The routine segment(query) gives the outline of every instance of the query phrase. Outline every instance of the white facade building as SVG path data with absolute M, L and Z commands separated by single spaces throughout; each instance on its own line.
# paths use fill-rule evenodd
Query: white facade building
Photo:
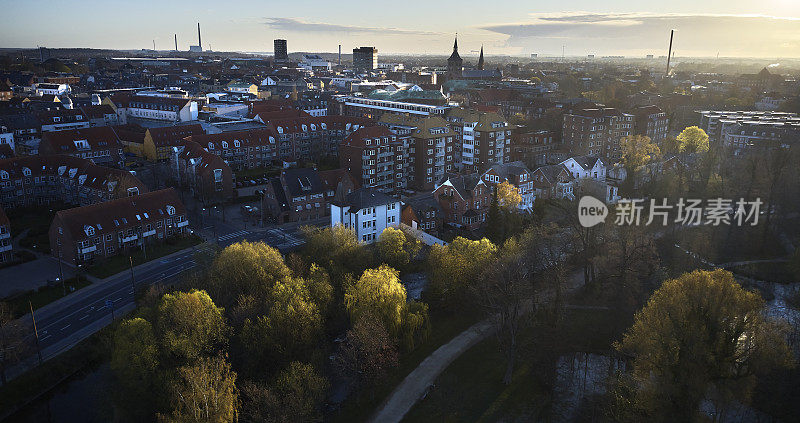
M 565 166 L 575 179 L 589 178 L 605 182 L 607 169 L 605 164 L 599 158 L 591 156 L 576 156 L 563 161 L 561 164 Z
M 44 83 L 40 83 L 35 85 L 35 91 L 39 96 L 46 95 L 52 95 L 56 96 L 67 95 L 71 93 L 71 87 L 67 84 L 58 84 Z
M 331 203 L 331 226 L 341 225 L 354 230 L 358 239 L 363 242 L 373 243 L 387 227 L 399 225 L 400 221 L 401 205 L 400 201 L 385 194 L 375 189 L 367 188 L 361 188 L 347 195 L 344 201 Z

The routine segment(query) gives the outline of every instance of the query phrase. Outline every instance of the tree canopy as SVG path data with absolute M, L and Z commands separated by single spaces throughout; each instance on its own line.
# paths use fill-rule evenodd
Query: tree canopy
M 678 151 L 684 153 L 706 153 L 709 149 L 709 138 L 704 130 L 696 126 L 691 126 L 686 128 L 680 133 L 676 139 L 678 147 Z

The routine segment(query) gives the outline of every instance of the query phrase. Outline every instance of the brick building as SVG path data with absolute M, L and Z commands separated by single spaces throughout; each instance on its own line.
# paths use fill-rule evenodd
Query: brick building
M 633 133 L 634 116 L 630 114 L 625 114 L 614 108 L 593 108 L 575 110 L 564 115 L 562 141 L 563 147 L 569 151 L 571 155 L 589 155 L 600 156 L 612 162 L 618 161 L 621 157 L 621 151 L 619 147 L 619 140 Z
M 655 105 L 636 107 L 632 112 L 634 116 L 634 134 L 648 137 L 659 146 L 663 146 L 663 142 L 666 140 L 669 128 L 669 120 L 664 112 Z
M 0 160 L 0 205 L 6 208 L 41 205 L 60 202 L 76 205 L 86 205 L 148 192 L 147 187 L 132 174 L 126 171 L 97 165 L 88 160 L 66 155 L 53 155 L 51 156 L 29 156 Z
M 90 263 L 97 260 L 123 253 L 132 248 L 163 241 L 167 238 L 189 232 L 185 208 L 176 192 L 172 187 L 135 196 L 122 198 L 92 205 L 58 211 L 49 229 L 49 236 L 52 255 L 74 264 Z
M 549 158 L 558 146 L 554 135 L 551 131 L 545 130 L 535 130 L 522 127 L 512 130 L 510 158 L 511 161 L 521 161 L 531 168 L 533 168 L 547 164 Z
M 406 199 L 401 211 L 401 222 L 411 227 L 437 236 L 443 228 L 443 212 L 439 203 L 434 197 L 432 193 L 428 193 L 424 195 Z
M 46 155 L 63 154 L 90 160 L 97 164 L 119 167 L 123 166 L 124 158 L 123 147 L 115 131 L 110 127 L 93 127 L 87 128 L 44 133 L 39 148 L 39 155 Z
M 494 165 L 481 174 L 481 178 L 486 185 L 493 189 L 500 183 L 507 182 L 514 186 L 517 190 L 521 197 L 521 201 L 518 207 L 518 211 L 529 211 L 533 208 L 534 197 L 532 177 L 532 172 L 521 162 L 512 162 L 510 163 L 498 164 Z
M 174 147 L 176 154 L 171 163 L 171 167 L 181 184 L 188 187 L 193 195 L 205 203 L 215 203 L 230 200 L 233 196 L 233 188 L 234 182 L 232 170 L 221 157 L 206 150 L 194 141 L 184 141 L 181 146 Z
M 316 220 L 330 214 L 329 203 L 337 199 L 341 200 L 356 188 L 356 184 L 347 171 L 340 169 L 325 171 L 319 171 L 309 168 L 296 168 L 284 170 L 278 177 L 270 179 L 263 193 L 262 204 L 265 213 L 275 219 L 279 223 Z
M 478 229 L 485 220 L 492 198 L 492 189 L 484 183 L 479 174 L 475 173 L 467 175 L 446 175 L 433 192 L 433 196 L 439 204 L 442 210 L 444 222 L 458 227 L 462 227 L 472 230 Z
M 372 187 L 386 193 L 405 187 L 405 181 L 403 177 L 405 173 L 404 157 L 407 153 L 403 142 L 385 126 L 372 126 L 359 129 L 351 134 L 343 140 L 339 148 L 339 160 L 341 167 L 349 172 L 361 187 Z
M 11 234 L 10 220 L 5 213 L 3 207 L 0 206 L 0 265 L 7 263 L 13 260 L 13 244 Z

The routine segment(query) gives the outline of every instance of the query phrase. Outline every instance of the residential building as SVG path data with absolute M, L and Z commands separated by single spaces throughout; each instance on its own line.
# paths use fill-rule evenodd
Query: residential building
M 108 104 L 112 106 L 120 117 L 120 123 L 127 123 L 127 120 L 131 118 L 149 121 L 182 122 L 196 121 L 198 117 L 199 108 L 197 100 L 185 98 L 179 98 L 160 96 L 148 96 L 138 95 L 116 94 L 104 100 L 104 104 Z
M 305 117 L 279 118 L 266 120 L 267 125 L 273 132 L 278 140 L 276 155 L 276 159 L 290 162 L 303 159 L 316 160 L 325 156 L 337 156 L 340 142 L 353 132 L 369 124 L 370 121 L 362 118 L 343 116 L 325 116 L 317 117 L 307 116 Z
M 2 207 L 0 207 L 0 265 L 13 261 L 13 240 L 11 234 L 11 228 L 10 221 Z
M 795 126 L 787 125 L 781 123 L 745 122 L 728 125 L 722 135 L 722 145 L 728 149 L 733 156 L 741 156 L 751 152 L 782 148 L 787 149 L 795 145 L 800 144 L 800 125 Z
M 145 132 L 142 142 L 142 152 L 143 156 L 152 161 L 161 160 L 170 160 L 172 153 L 172 147 L 177 146 L 187 137 L 204 135 L 205 132 L 200 124 L 195 123 L 189 124 L 148 128 Z
M 409 198 L 404 201 L 401 213 L 401 222 L 408 226 L 437 236 L 441 231 L 443 227 L 443 211 L 439 203 L 434 197 L 432 193 L 427 193 L 423 195 Z
M 162 190 L 142 194 L 137 196 L 121 198 L 101 203 L 58 211 L 50 227 L 49 234 L 52 256 L 76 265 L 90 263 L 127 252 L 132 248 L 146 248 L 147 244 L 159 243 L 168 238 L 189 232 L 186 210 L 177 193 L 172 187 Z
M 787 127 L 796 127 L 800 126 L 800 116 L 794 113 L 766 111 L 701 111 L 700 114 L 701 121 L 700 126 L 709 136 L 710 142 L 714 143 L 722 141 L 724 135 L 730 127 L 734 127 L 742 123 L 755 124 L 770 126 L 777 124 L 783 125 Z
M 316 54 L 307 54 L 303 56 L 303 60 L 299 63 L 299 67 L 305 70 L 314 72 L 325 71 L 330 71 L 332 68 L 332 64 L 328 61 L 324 59 L 320 56 Z
M 63 83 L 39 83 L 35 85 L 34 90 L 38 96 L 49 95 L 59 96 L 64 95 L 69 95 L 72 91 L 70 85 Z
M 378 50 L 374 47 L 361 47 L 353 49 L 353 67 L 356 72 L 370 72 L 378 68 Z
M 479 176 L 487 186 L 496 189 L 497 185 L 507 182 L 516 188 L 522 200 L 516 208 L 520 211 L 531 211 L 535 197 L 532 177 L 532 173 L 522 161 L 493 165 Z
M 634 129 L 633 134 L 638 135 L 647 136 L 659 146 L 662 146 L 667 137 L 669 128 L 669 120 L 664 112 L 658 106 L 650 105 L 635 108 L 632 112 L 634 116 Z
M 521 161 L 531 168 L 542 166 L 547 164 L 549 158 L 558 145 L 552 132 L 547 130 L 539 130 L 523 128 L 512 129 L 511 144 L 511 150 L 510 161 Z
M 362 128 L 352 133 L 343 140 L 339 147 L 339 158 L 340 166 L 351 174 L 360 186 L 374 188 L 386 193 L 390 193 L 405 186 L 403 177 L 405 173 L 404 162 L 403 158 L 405 153 L 404 143 L 385 126 L 371 126 Z
M 11 137 L 4 135 L 3 139 L 13 139 L 14 147 L 13 149 L 16 155 L 37 155 L 39 146 L 41 139 L 41 126 L 38 120 L 35 116 L 29 113 L 0 115 L 0 131 L 5 134 L 11 134 Z
M 375 189 L 369 188 L 360 188 L 346 195 L 343 201 L 332 201 L 331 206 L 331 226 L 342 225 L 353 230 L 360 241 L 368 243 L 374 243 L 386 227 L 397 226 L 400 222 L 401 202 Z
M 80 109 L 61 109 L 37 111 L 36 116 L 39 121 L 42 133 L 50 132 L 77 129 L 86 128 L 90 127 L 90 123 L 84 114 Z
M 309 168 L 294 168 L 283 170 L 278 177 L 271 179 L 264 190 L 262 198 L 262 206 L 266 214 L 275 219 L 276 223 L 312 221 L 320 219 L 329 214 L 329 205 L 332 201 L 345 199 L 347 195 L 355 190 L 355 183 L 348 173 L 339 169 L 326 171 L 319 171 Z
M 64 155 L 52 155 L 48 156 L 29 156 L 0 160 L 0 206 L 7 208 L 42 205 L 54 203 L 64 203 L 76 205 L 86 205 L 148 192 L 147 187 L 130 172 L 98 165 L 87 159 Z
M 196 141 L 184 141 L 181 145 L 173 147 L 174 155 L 171 161 L 171 168 L 175 172 L 176 178 L 183 185 L 187 186 L 194 197 L 199 199 L 205 204 L 212 204 L 226 201 L 232 198 L 234 185 L 233 174 L 230 167 L 221 157 L 202 148 Z
M 274 60 L 277 62 L 284 62 L 288 61 L 287 40 L 283 39 L 274 39 Z
M 258 96 L 258 86 L 254 84 L 245 82 L 237 81 L 231 81 L 226 87 L 226 91 L 230 93 L 239 94 Z
M 188 136 L 186 140 L 195 142 L 204 149 L 220 157 L 233 169 L 237 170 L 258 167 L 266 167 L 272 164 L 276 159 L 277 143 L 276 134 L 269 128 L 257 130 L 235 131 L 212 134 L 201 134 Z
M 613 108 L 593 108 L 576 110 L 571 113 L 564 114 L 563 121 L 562 144 L 572 155 L 588 155 L 601 156 L 612 161 L 617 161 L 621 159 L 621 150 L 618 142 L 623 138 L 633 133 L 634 115 L 623 113 Z
M 442 178 L 433 191 L 433 195 L 441 207 L 443 215 L 443 221 L 456 227 L 461 227 L 471 230 L 476 230 L 482 225 L 486 218 L 492 199 L 492 190 L 477 173 L 466 175 L 449 174 Z
M 570 173 L 575 179 L 589 178 L 601 181 L 605 180 L 607 175 L 606 172 L 607 168 L 604 162 L 599 158 L 595 156 L 575 156 L 566 160 L 561 163 Z
M 495 163 L 504 163 L 510 161 L 511 145 L 511 129 L 503 117 L 494 112 L 481 112 L 458 108 L 447 110 L 445 117 L 458 135 L 454 148 L 456 152 L 456 157 L 460 156 L 460 167 L 467 173 L 484 171 Z
M 90 160 L 95 163 L 117 167 L 122 167 L 124 160 L 123 146 L 112 127 L 88 127 L 87 128 L 44 133 L 39 149 L 39 155 L 48 155 L 61 154 L 73 156 Z
M 566 167 L 562 164 L 554 164 L 540 167 L 534 170 L 532 176 L 534 183 L 534 194 L 536 199 L 563 199 L 574 200 L 573 185 L 574 177 Z
M 106 104 L 97 105 L 85 106 L 80 108 L 84 116 L 89 122 L 89 127 L 102 126 L 111 126 L 119 124 L 119 119 L 114 109 L 110 106 Z
M 334 109 L 335 114 L 365 118 L 377 120 L 386 114 L 407 114 L 420 116 L 441 115 L 448 109 L 447 98 L 440 90 L 416 90 L 406 89 L 393 91 L 377 90 L 365 96 L 343 95 L 336 95 L 331 105 Z

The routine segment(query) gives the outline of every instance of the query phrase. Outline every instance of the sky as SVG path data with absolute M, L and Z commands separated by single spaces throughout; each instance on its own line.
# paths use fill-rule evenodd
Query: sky
M 560 56 L 563 50 L 567 56 L 606 55 L 643 56 L 648 54 L 666 56 L 670 28 L 676 30 L 674 50 L 678 56 L 757 57 L 773 58 L 800 57 L 800 0 L 670 0 L 656 3 L 639 0 L 564 0 L 560 1 L 520 0 L 487 1 L 463 0 L 407 0 L 400 2 L 337 0 L 253 0 L 223 1 L 145 0 L 131 1 L 109 0 L 48 1 L 40 0 L 0 0 L 0 47 L 79 47 L 125 49 L 152 48 L 154 39 L 157 49 L 174 49 L 174 33 L 181 51 L 196 43 L 196 24 L 201 24 L 204 49 L 227 51 L 272 52 L 272 39 L 287 38 L 289 51 L 335 52 L 341 43 L 343 53 L 359 46 L 375 46 L 382 53 L 450 55 L 454 35 L 458 33 L 460 54 L 468 60 L 483 46 L 486 54 Z

